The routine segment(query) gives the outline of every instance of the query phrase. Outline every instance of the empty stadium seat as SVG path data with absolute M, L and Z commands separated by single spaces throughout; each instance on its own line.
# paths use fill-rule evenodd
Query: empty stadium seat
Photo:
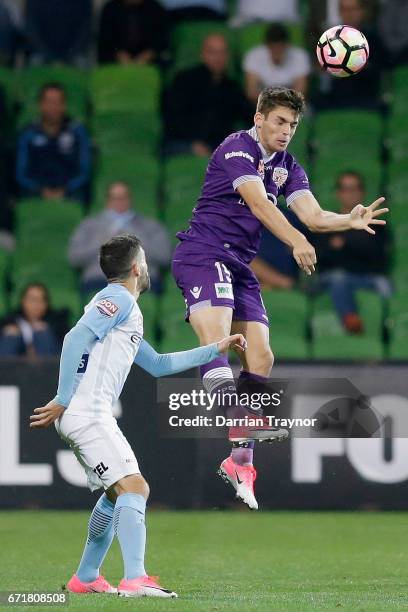
M 407 212 L 408 194 L 408 184 L 407 161 L 401 160 L 401 161 L 390 164 L 387 170 L 387 190 L 389 198 L 390 209 L 392 215 L 393 208 L 398 206 L 403 208 Z
M 140 113 L 140 115 L 158 115 L 159 109 L 160 75 L 158 69 L 154 66 L 148 65 L 144 66 L 130 65 L 108 65 L 95 68 L 92 72 L 91 79 L 91 91 L 95 115 L 110 113 Z
M 93 131 L 96 144 L 99 150 L 103 152 L 121 151 L 124 148 L 128 149 L 132 148 L 141 153 L 147 153 L 151 155 L 157 155 L 158 144 L 161 128 L 160 119 L 157 113 L 142 113 L 134 111 L 135 112 L 122 112 L 104 113 L 93 118 Z
M 386 142 L 392 162 L 397 163 L 403 162 L 406 164 L 408 157 L 408 120 L 406 114 L 404 115 L 392 115 L 387 122 L 386 135 Z
M 381 117 L 378 113 L 367 111 L 344 110 L 346 111 L 327 111 L 317 114 L 314 124 L 314 143 L 318 156 L 335 159 L 342 162 L 348 160 L 349 166 L 358 163 L 367 158 L 375 160 L 379 159 L 383 127 Z
M 267 313 L 268 313 L 270 326 L 270 341 L 272 350 L 277 360 L 282 359 L 305 359 L 308 354 L 307 344 L 305 336 L 306 324 L 306 314 L 307 302 L 304 294 L 296 290 L 273 290 L 271 291 L 263 291 L 262 296 Z
M 188 226 L 188 221 L 192 215 L 192 210 L 196 204 L 203 183 L 206 167 L 209 160 L 192 156 L 179 156 L 167 160 L 164 171 L 165 189 L 165 201 L 164 220 L 174 238 L 176 233 Z
M 389 357 L 395 359 L 408 359 L 408 287 L 407 285 L 405 292 L 396 293 L 390 300 L 390 311 L 389 316 L 391 341 L 390 348 Z
M 338 360 L 381 359 L 383 355 L 382 336 L 382 317 L 383 313 L 381 299 L 372 292 L 360 291 L 358 295 L 358 301 L 365 328 L 364 334 L 355 336 L 346 333 L 338 319 L 328 295 L 324 294 L 314 298 L 313 314 L 311 322 L 311 327 L 313 338 L 312 356 L 317 359 L 329 359 Z
M 408 94 L 408 66 L 400 66 L 393 71 L 392 80 L 392 85 L 393 95 L 391 107 L 393 115 L 406 116 L 406 101 Z
M 190 325 L 184 321 L 185 305 L 180 289 L 176 285 L 172 277 L 168 277 L 166 290 L 161 300 L 161 315 L 160 319 L 162 328 L 163 338 L 160 347 L 161 352 L 165 353 L 191 349 L 199 345 L 199 342 Z
M 89 101 L 89 72 L 66 66 L 42 66 L 38 67 L 27 68 L 16 74 L 16 86 L 18 99 L 22 107 L 18 120 L 18 125 L 21 127 L 35 120 L 38 114 L 37 98 L 40 88 L 45 84 L 51 82 L 60 83 L 66 90 L 69 114 L 75 119 L 85 121 L 87 116 Z
M 14 304 L 22 287 L 29 282 L 41 281 L 50 289 L 53 305 L 59 308 L 68 307 L 77 315 L 80 303 L 77 291 L 76 273 L 72 270 L 67 260 L 67 249 L 70 236 L 83 217 L 81 208 L 77 203 L 69 201 L 43 201 L 39 199 L 22 201 L 18 205 L 16 211 L 16 231 L 17 247 L 13 257 L 12 275 L 14 294 Z

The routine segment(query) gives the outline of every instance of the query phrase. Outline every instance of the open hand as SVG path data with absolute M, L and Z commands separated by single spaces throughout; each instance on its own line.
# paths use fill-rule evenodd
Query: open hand
M 361 203 L 355 206 L 350 213 L 350 225 L 352 229 L 364 230 L 371 234 L 377 233 L 369 225 L 385 225 L 386 221 L 382 219 L 378 219 L 377 217 L 389 211 L 388 208 L 377 209 L 379 205 L 385 201 L 385 197 L 380 197 L 371 204 L 365 207 Z
M 45 406 L 34 409 L 34 414 L 30 416 L 30 428 L 45 428 L 52 424 L 58 418 L 62 415 L 65 409 L 64 406 L 57 403 L 52 400 Z

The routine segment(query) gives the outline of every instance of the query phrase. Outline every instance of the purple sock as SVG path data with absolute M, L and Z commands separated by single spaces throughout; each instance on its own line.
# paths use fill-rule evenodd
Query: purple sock
M 231 457 L 236 464 L 241 465 L 248 465 L 248 464 L 252 465 L 253 461 L 253 455 L 255 443 L 252 441 L 248 442 L 246 447 L 233 447 L 231 451 Z
M 236 394 L 237 390 L 232 371 L 226 355 L 221 355 L 211 362 L 200 367 L 200 373 L 206 393 L 217 394 L 221 401 L 224 394 Z M 242 418 L 248 415 L 246 408 L 235 405 L 230 406 L 227 400 L 219 402 L 219 407 L 223 410 L 224 414 L 230 418 Z

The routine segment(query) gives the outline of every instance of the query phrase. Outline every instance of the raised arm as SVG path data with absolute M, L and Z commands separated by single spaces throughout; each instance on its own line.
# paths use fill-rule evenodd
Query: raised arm
M 227 352 L 230 347 L 235 346 L 245 351 L 246 346 L 246 342 L 244 338 L 241 334 L 235 334 L 219 342 L 185 351 L 163 354 L 157 353 L 149 343 L 144 340 L 141 343 L 134 362 L 156 378 L 178 373 L 208 363 L 224 352 Z
M 252 212 L 266 228 L 281 240 L 293 249 L 293 255 L 300 268 L 310 275 L 314 271 L 316 262 L 316 256 L 314 248 L 307 240 L 303 234 L 293 227 L 276 206 L 271 203 L 267 196 L 265 188 L 262 182 L 254 180 L 255 181 L 248 181 L 238 186 L 238 191 Z
M 357 204 L 350 213 L 344 214 L 339 214 L 334 212 L 323 210 L 313 195 L 311 193 L 298 196 L 291 204 L 291 208 L 302 222 L 313 232 L 327 232 L 344 231 L 352 229 L 364 230 L 371 234 L 375 234 L 375 230 L 370 225 L 386 225 L 386 220 L 376 218 L 388 212 L 388 208 L 384 208 L 378 209 L 378 206 L 384 202 L 385 198 L 382 196 L 366 207 L 361 204 Z

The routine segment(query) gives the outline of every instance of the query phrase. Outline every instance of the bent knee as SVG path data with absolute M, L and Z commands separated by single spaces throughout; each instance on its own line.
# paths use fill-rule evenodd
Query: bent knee
M 141 495 L 147 500 L 149 496 L 150 492 L 150 488 L 147 482 L 141 474 L 133 474 L 120 479 L 113 487 L 115 492 L 117 496 L 127 493 L 133 493 Z

